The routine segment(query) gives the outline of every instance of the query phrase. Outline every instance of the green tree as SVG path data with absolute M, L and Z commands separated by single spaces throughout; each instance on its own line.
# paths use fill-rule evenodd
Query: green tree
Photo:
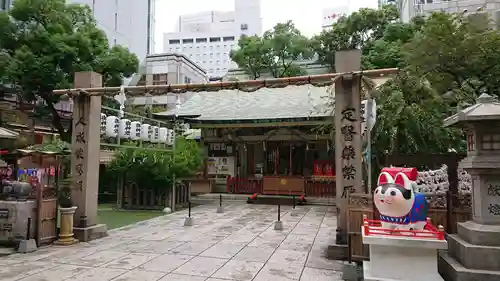
M 25 102 L 33 102 L 37 105 L 35 109 L 38 116 L 48 118 L 63 140 L 70 141 L 71 137 L 71 126 L 67 126 L 68 122 L 60 116 L 55 106 L 60 100 L 60 96 L 52 94 L 53 90 L 63 88 L 71 88 L 75 72 L 82 71 L 94 71 L 102 74 L 105 85 L 110 86 L 120 85 L 122 78 L 132 75 L 138 67 L 138 58 L 122 46 L 115 46 L 111 48 L 103 31 L 99 29 L 89 7 L 75 4 L 66 4 L 66 0 L 16 0 L 12 9 L 8 12 L 0 12 L 0 82 L 16 89 L 19 99 Z
M 265 53 L 263 40 L 258 36 L 241 36 L 238 42 L 238 49 L 230 51 L 230 55 L 231 59 L 241 68 L 245 70 L 253 79 L 258 79 L 265 68 L 265 63 L 263 55 Z
M 340 17 L 337 22 L 332 25 L 331 29 L 322 31 L 319 35 L 313 37 L 313 42 L 314 50 L 318 56 L 318 62 L 330 67 L 332 71 L 335 71 L 335 52 L 340 50 L 359 49 L 365 52 L 372 46 L 373 42 L 379 39 L 383 36 L 387 26 L 395 22 L 399 18 L 399 13 L 393 5 L 387 5 L 379 9 L 375 9 L 363 8 L 347 16 Z
M 387 25 L 380 38 L 372 42 L 363 49 L 363 57 L 362 59 L 363 69 L 402 68 L 406 66 L 403 56 L 403 50 L 405 45 L 412 40 L 416 33 L 420 31 L 425 22 L 424 18 L 416 17 L 409 23 L 403 23 L 397 22 Z
M 127 181 L 133 181 L 145 188 L 156 186 L 163 186 L 166 188 L 171 188 L 174 173 L 177 178 L 188 177 L 193 175 L 201 168 L 203 161 L 203 152 L 198 143 L 194 141 L 186 139 L 182 137 L 177 137 L 176 142 L 175 158 L 172 158 L 172 153 L 143 149 L 138 149 L 124 148 L 117 151 L 113 160 L 106 168 L 106 173 L 111 173 L 112 177 L 107 177 L 110 181 L 115 182 L 120 177 L 125 177 Z
M 264 52 L 263 54 L 266 67 L 275 78 L 301 75 L 304 71 L 301 71 L 299 66 L 293 64 L 298 60 L 311 58 L 314 54 L 312 49 L 310 40 L 302 34 L 295 26 L 291 20 L 285 23 L 279 23 L 271 30 L 266 31 L 263 36 L 264 48 Z
M 293 62 L 302 59 L 310 59 L 313 55 L 313 51 L 311 47 L 310 40 L 304 36 L 300 32 L 291 21 L 284 23 L 278 23 L 273 29 L 266 31 L 262 37 L 256 35 L 249 37 L 245 36 L 241 37 L 238 43 L 238 49 L 231 51 L 231 59 L 241 68 L 251 75 L 253 79 L 258 79 L 264 71 L 269 71 L 274 78 L 296 76 L 305 74 L 305 70 Z
M 378 105 L 377 112 L 377 122 L 373 131 L 373 155 L 381 155 L 386 152 L 402 154 L 417 153 L 440 153 L 447 152 L 451 149 L 464 152 L 465 142 L 461 130 L 443 127 L 442 122 L 452 110 L 450 106 L 436 90 L 426 81 L 403 71 L 379 88 L 374 95 Z
M 456 104 L 467 103 L 473 103 L 476 97 L 485 91 L 500 98 L 500 63 L 500 53 L 497 48 L 500 44 L 500 33 L 490 28 L 486 25 L 478 25 L 476 21 L 471 21 L 469 17 L 465 17 L 460 14 L 434 13 L 428 17 L 424 26 L 404 48 L 404 59 L 408 69 L 412 73 L 425 79 L 439 92 L 453 98 Z

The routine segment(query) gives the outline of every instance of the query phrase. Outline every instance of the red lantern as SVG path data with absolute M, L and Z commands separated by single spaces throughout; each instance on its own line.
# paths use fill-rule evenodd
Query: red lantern
M 314 169 L 313 173 L 315 176 L 319 176 L 323 175 L 322 165 L 318 162 L 320 161 L 315 161 L 314 164 Z

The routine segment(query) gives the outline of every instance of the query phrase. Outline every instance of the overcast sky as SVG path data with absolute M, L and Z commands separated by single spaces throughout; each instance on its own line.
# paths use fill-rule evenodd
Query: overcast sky
M 292 20 L 295 24 L 305 35 L 310 36 L 321 31 L 322 17 L 322 10 L 325 8 L 334 8 L 337 6 L 350 6 L 351 11 L 364 7 L 377 8 L 377 0 L 291 0 L 261 0 L 262 6 L 261 11 L 264 31 L 270 29 L 277 23 Z M 178 1 L 168 0 L 157 0 L 156 5 L 156 32 L 155 37 L 156 41 L 155 52 L 162 52 L 162 41 L 164 32 L 170 32 L 174 31 L 176 22 L 180 15 L 199 12 L 216 10 L 221 11 L 229 11 L 234 10 L 234 0 L 182 0 Z

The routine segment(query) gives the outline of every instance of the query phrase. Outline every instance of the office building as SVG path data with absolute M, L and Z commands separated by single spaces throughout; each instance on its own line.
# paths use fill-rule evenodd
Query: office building
M 260 0 L 235 0 L 235 7 L 234 11 L 226 12 L 212 11 L 180 16 L 176 28 L 176 32 L 165 33 L 163 39 L 163 52 L 168 53 L 179 53 L 183 54 L 188 58 L 205 69 L 210 77 L 221 77 L 225 75 L 229 69 L 236 67 L 235 63 L 230 60 L 230 51 L 236 47 L 239 38 L 243 35 L 261 35 L 262 31 L 261 10 Z
M 155 44 L 154 40 L 155 18 L 155 0 L 143 0 L 139 1 L 135 0 L 67 0 L 68 3 L 75 3 L 87 5 L 91 8 L 100 29 L 104 30 L 109 41 L 111 47 L 118 44 L 127 47 L 131 52 L 135 53 L 140 61 L 144 60 L 147 54 L 152 53 Z
M 12 0 L 0 0 L 0 11 L 4 10 L 8 10 L 12 4 Z
M 208 83 L 206 71 L 184 55 L 175 53 L 165 53 L 163 54 L 153 54 L 147 56 L 138 73 L 132 77 L 129 85 L 133 86 L 142 85 L 192 84 Z M 157 107 L 162 107 L 166 108 L 170 106 L 175 106 L 176 100 L 176 95 L 164 95 L 166 96 L 142 97 L 137 97 L 129 99 L 129 103 L 135 105 L 142 105 L 151 104 Z M 186 93 L 180 96 L 181 104 L 190 98 L 192 93 Z
M 452 0 L 448 1 L 424 0 L 399 0 L 398 6 L 400 7 L 401 18 L 403 22 L 409 22 L 414 17 L 418 15 L 427 15 L 433 12 L 445 11 L 451 13 L 463 13 L 472 17 L 490 19 L 492 24 L 497 28 L 500 27 L 500 0 Z

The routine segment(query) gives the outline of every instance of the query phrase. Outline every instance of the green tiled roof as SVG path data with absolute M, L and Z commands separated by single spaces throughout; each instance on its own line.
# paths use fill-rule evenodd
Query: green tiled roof
M 301 85 L 299 86 L 289 86 L 282 88 L 262 88 L 253 92 L 247 92 L 236 90 L 223 90 L 216 92 L 200 92 L 196 94 L 182 105 L 178 111 L 178 116 L 194 116 L 196 120 L 207 121 L 249 120 L 266 119 L 312 118 L 331 116 L 332 112 L 332 108 L 327 105 L 329 101 L 327 91 L 327 87 L 316 87 L 312 85 Z M 156 114 L 160 116 L 171 116 L 175 115 L 175 108 L 168 111 Z

